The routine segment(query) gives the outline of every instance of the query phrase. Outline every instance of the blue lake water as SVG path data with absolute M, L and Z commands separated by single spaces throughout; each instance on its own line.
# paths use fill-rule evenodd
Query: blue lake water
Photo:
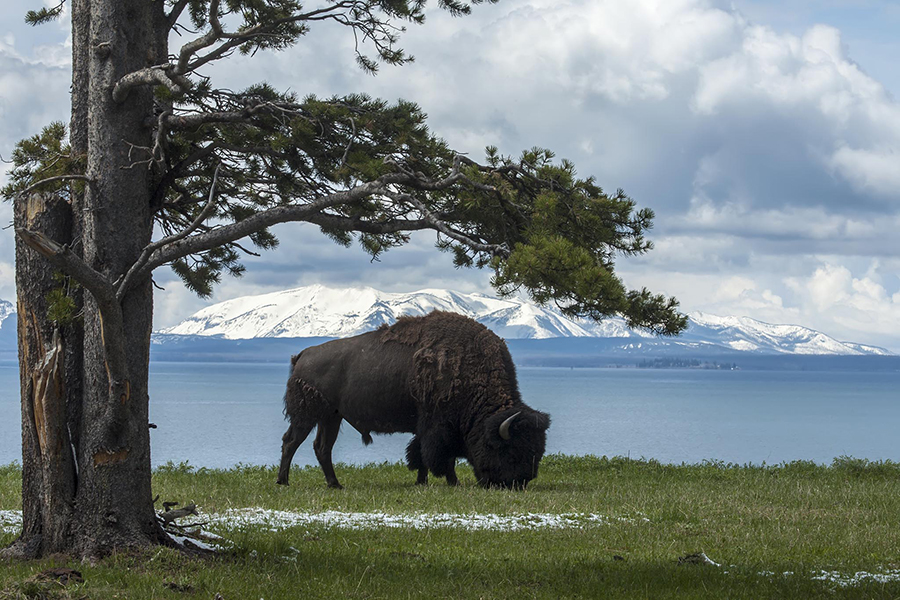
M 900 461 L 900 372 L 720 371 L 686 370 L 519 368 L 519 382 L 525 403 L 551 414 L 553 420 L 548 436 L 548 452 L 653 458 L 667 463 L 694 463 L 709 459 L 740 463 L 777 463 L 801 459 L 825 463 L 840 455 Z M 288 372 L 287 365 L 170 363 L 151 363 L 151 420 L 159 426 L 151 432 L 153 464 L 187 461 L 196 466 L 227 467 L 237 464 L 278 464 L 285 425 L 282 414 L 282 397 Z M 20 434 L 17 366 L 0 363 L 0 465 L 20 459 Z M 364 448 L 357 433 L 345 424 L 334 451 L 335 461 L 360 463 L 402 460 L 409 435 L 375 436 L 375 443 Z M 296 464 L 316 464 L 312 448 L 312 434 L 294 458 Z

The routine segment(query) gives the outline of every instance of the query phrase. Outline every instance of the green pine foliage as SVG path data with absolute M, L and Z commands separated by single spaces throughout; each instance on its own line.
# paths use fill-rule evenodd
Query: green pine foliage
M 12 152 L 11 161 L 13 166 L 8 175 L 8 182 L 0 191 L 0 196 L 9 201 L 13 200 L 19 193 L 41 180 L 80 173 L 84 170 L 83 158 L 73 155 L 68 143 L 66 126 L 61 122 L 55 121 L 44 127 L 41 133 L 19 141 Z M 82 189 L 83 181 L 55 180 L 39 186 L 35 191 L 47 193 L 56 193 L 67 199 L 72 191 Z
M 34 26 L 46 23 L 57 19 L 61 16 L 63 8 L 65 4 L 65 0 L 62 0 L 59 4 L 53 7 L 43 7 L 38 10 L 31 10 L 27 11 L 25 18 L 26 23 Z
M 186 230 L 199 235 L 264 214 L 267 221 L 246 234 L 250 243 L 239 240 L 173 260 L 170 265 L 190 289 L 207 298 L 224 273 L 238 276 L 245 270 L 240 260 L 246 253 L 275 248 L 279 242 L 268 226 L 287 220 L 276 216 L 294 206 L 310 209 L 304 220 L 316 223 L 325 235 L 344 246 L 356 243 L 375 260 L 389 249 L 408 243 L 410 231 L 427 226 L 438 231 L 437 248 L 449 252 L 458 267 L 488 268 L 494 271 L 492 282 L 501 294 L 525 293 L 540 304 L 554 303 L 568 316 L 598 319 L 621 314 L 630 324 L 664 335 L 675 335 L 686 327 L 686 317 L 677 312 L 678 301 L 643 290 L 628 290 L 615 272 L 617 257 L 640 255 L 653 248 L 646 236 L 655 215 L 619 190 L 609 195 L 590 177 L 579 177 L 573 164 L 544 148 L 531 148 L 514 159 L 489 146 L 483 165 L 459 155 L 427 127 L 425 113 L 415 103 L 403 100 L 391 103 L 359 93 L 323 98 L 279 91 L 264 82 L 240 91 L 216 89 L 210 79 L 189 70 L 185 76 L 191 85 L 176 94 L 162 85 L 156 88 L 158 122 L 154 147 L 142 149 L 154 185 L 152 207 L 157 229 L 170 236 Z M 400 65 L 413 59 L 397 46 L 406 23 L 424 23 L 426 0 L 364 0 L 328 3 L 309 9 L 296 0 L 188 0 L 182 19 L 197 31 L 178 24 L 175 29 L 194 38 L 206 32 L 228 30 L 228 35 L 208 44 L 196 58 L 288 48 L 313 27 L 332 22 L 353 29 L 358 63 L 366 71 L 375 72 L 380 64 Z M 70 157 L 62 124 L 56 123 L 16 147 L 11 183 L 2 190 L 7 199 L 44 177 L 81 172 L 76 158 Z M 403 177 L 379 191 L 354 200 L 322 203 L 324 199 L 392 174 Z M 438 0 L 438 6 L 458 17 L 483 0 Z M 45 190 L 65 193 L 81 182 L 47 182 Z M 214 210 L 206 209 L 217 168 Z M 168 0 L 168 7 L 182 7 L 185 3 Z
M 52 276 L 60 287 L 52 289 L 46 298 L 48 319 L 59 327 L 67 327 L 81 318 L 75 296 L 80 287 L 73 279 L 58 272 Z

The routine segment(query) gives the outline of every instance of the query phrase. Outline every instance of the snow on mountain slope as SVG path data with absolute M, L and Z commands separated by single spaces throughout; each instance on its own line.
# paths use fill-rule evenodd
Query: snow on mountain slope
M 0 328 L 4 327 L 4 324 L 7 318 L 15 313 L 15 309 L 14 305 L 10 302 L 4 300 L 0 300 Z M 13 327 L 15 326 L 13 321 L 11 322 Z
M 267 337 L 346 337 L 372 330 L 383 324 L 391 324 L 401 315 L 423 315 L 435 310 L 451 311 L 469 316 L 483 323 L 503 337 L 517 338 L 584 337 L 588 336 L 621 337 L 633 335 L 623 324 L 576 323 L 562 316 L 557 310 L 537 307 L 516 299 L 500 299 L 480 294 L 464 294 L 446 290 L 428 289 L 410 293 L 386 293 L 368 287 L 352 288 L 336 288 L 314 285 L 300 288 L 256 296 L 243 297 L 213 305 L 199 311 L 178 325 L 165 329 L 161 333 L 185 335 L 220 335 L 228 339 L 241 339 Z
M 218 336 L 228 339 L 295 337 L 345 337 L 359 334 L 393 322 L 401 315 L 423 315 L 434 310 L 452 311 L 472 317 L 507 339 L 538 339 L 570 337 L 626 338 L 622 342 L 640 344 L 642 339 L 655 337 L 645 332 L 629 329 L 621 318 L 612 318 L 600 323 L 569 320 L 553 307 L 539 307 L 520 299 L 500 299 L 482 294 L 466 294 L 445 290 L 429 289 L 408 293 L 386 293 L 368 287 L 338 288 L 314 285 L 265 295 L 243 297 L 209 306 L 177 325 L 158 333 L 182 335 Z M 700 312 L 690 314 L 690 326 L 684 334 L 671 342 L 674 347 L 716 347 L 760 353 L 824 354 L 839 355 L 891 355 L 889 351 L 872 346 L 838 341 L 822 333 L 797 325 L 773 325 L 745 317 L 721 317 Z
M 762 322 L 748 317 L 722 317 L 700 312 L 689 313 L 690 327 L 682 338 L 724 344 L 736 350 L 756 352 L 764 351 L 795 354 L 876 355 L 892 355 L 889 351 L 881 348 L 836 340 L 820 332 L 797 325 L 775 325 Z

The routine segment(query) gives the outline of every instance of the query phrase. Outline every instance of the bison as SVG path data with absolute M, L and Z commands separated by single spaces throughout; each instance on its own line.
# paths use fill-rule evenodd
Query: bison
M 329 487 L 341 488 L 333 468 L 331 452 L 344 419 L 361 434 L 365 444 L 372 443 L 371 433 L 411 432 L 415 434 L 407 448 L 407 465 L 418 474 L 417 483 L 426 484 L 428 471 L 455 486 L 458 482 L 455 470 L 456 458 L 466 457 L 480 485 L 521 488 L 536 476 L 545 447 L 550 416 L 526 406 L 521 400 L 514 364 L 504 341 L 480 323 L 459 314 L 437 311 L 421 317 L 402 317 L 393 325 L 350 338 L 332 341 L 306 349 L 291 359 L 292 368 L 284 400 L 289 427 L 283 438 L 282 455 L 277 483 L 287 485 L 292 457 L 314 426 L 318 426 L 314 449 Z

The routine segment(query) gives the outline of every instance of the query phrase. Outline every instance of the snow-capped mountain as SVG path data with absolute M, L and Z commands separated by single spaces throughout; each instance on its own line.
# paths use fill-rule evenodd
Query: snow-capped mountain
M 6 322 L 8 317 L 15 314 L 15 309 L 14 305 L 10 302 L 0 299 L 0 329 L 8 325 Z M 14 320 L 10 322 L 14 328 Z
M 659 343 L 650 333 L 629 329 L 621 318 L 611 318 L 601 323 L 569 320 L 553 307 L 540 307 L 518 298 L 500 299 L 482 294 L 466 294 L 445 290 L 431 289 L 408 293 L 386 293 L 367 287 L 339 288 L 315 285 L 274 293 L 239 298 L 209 306 L 177 325 L 159 332 L 163 334 L 213 336 L 229 339 L 317 337 L 345 337 L 359 334 L 393 322 L 401 315 L 423 315 L 434 310 L 446 310 L 466 315 L 484 324 L 506 339 L 538 339 L 572 337 L 623 338 L 623 342 L 639 344 L 648 337 Z M 881 348 L 836 340 L 818 331 L 795 325 L 773 325 L 745 317 L 723 317 L 702 313 L 691 313 L 689 330 L 672 342 L 673 346 L 697 348 L 707 347 L 768 354 L 862 355 L 892 355 L 889 351 Z
M 386 293 L 369 287 L 337 288 L 314 285 L 275 293 L 238 298 L 213 305 L 199 311 L 181 323 L 159 333 L 186 335 L 218 335 L 228 339 L 242 339 L 272 337 L 347 337 L 373 330 L 383 324 L 391 324 L 402 315 L 423 315 L 435 310 L 450 311 L 466 315 L 481 322 L 504 338 L 537 339 L 559 337 L 629 337 L 635 335 L 620 319 L 602 323 L 575 322 L 564 317 L 556 310 L 538 307 L 518 299 L 500 299 L 482 294 L 466 294 L 444 290 L 429 289 L 408 293 Z
M 842 342 L 830 337 L 825 334 L 802 326 L 782 324 L 775 325 L 759 321 L 748 317 L 718 316 L 700 312 L 689 313 L 690 323 L 688 331 L 682 337 L 691 341 L 707 341 L 711 343 L 723 344 L 735 350 L 755 352 L 772 352 L 796 354 L 869 355 L 892 355 L 890 351 L 878 347 L 850 342 Z
M 15 358 L 15 353 L 17 349 L 17 325 L 15 315 L 15 306 L 8 301 L 0 300 L 0 359 L 4 359 Z

